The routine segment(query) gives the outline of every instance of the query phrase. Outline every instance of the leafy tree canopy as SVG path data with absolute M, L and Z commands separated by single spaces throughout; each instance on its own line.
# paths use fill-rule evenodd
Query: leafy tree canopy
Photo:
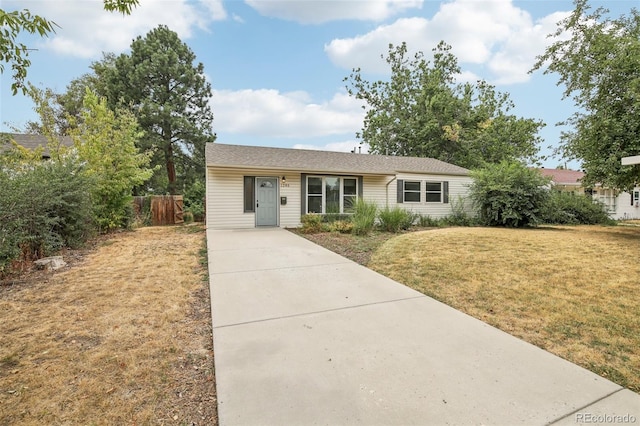
M 41 16 L 32 14 L 29 10 L 13 11 L 8 12 L 0 7 L 0 74 L 4 73 L 5 64 L 9 64 L 13 72 L 12 78 L 13 82 L 11 87 L 14 95 L 20 90 L 26 95 L 27 89 L 25 82 L 27 70 L 31 63 L 28 57 L 30 49 L 24 44 L 16 41 L 21 33 L 37 34 L 43 38 L 55 32 L 55 28 L 59 27 L 56 23 Z M 117 11 L 128 15 L 139 4 L 139 0 L 104 0 L 104 9 L 111 12 Z
M 495 163 L 505 160 L 535 160 L 540 140 L 537 133 L 544 124 L 540 121 L 517 117 L 509 112 L 514 106 L 508 94 L 497 92 L 493 86 L 483 81 L 478 81 L 476 85 L 455 83 L 455 77 L 461 73 L 456 57 L 450 52 L 451 47 L 442 41 L 434 50 L 433 62 L 427 61 L 421 51 L 409 59 L 406 43 L 397 46 L 389 45 L 389 53 L 385 59 L 391 69 L 391 78 L 387 81 L 368 81 L 363 78 L 359 68 L 353 70 L 350 76 L 344 79 L 349 94 L 367 103 L 363 130 L 356 135 L 364 142 L 369 144 L 371 152 L 381 154 L 426 157 L 431 157 L 469 168 L 476 168 L 488 163 Z
M 116 58 L 113 66 L 106 65 L 94 69 L 99 73 L 105 85 L 104 89 L 111 107 L 122 106 L 132 110 L 145 133 L 139 144 L 142 150 L 155 150 L 152 165 L 162 165 L 163 169 L 157 171 L 151 183 L 152 189 L 156 192 L 179 193 L 195 181 L 204 179 L 204 153 L 206 143 L 214 142 L 215 136 L 212 129 L 213 115 L 209 103 L 211 96 L 211 85 L 206 80 L 202 63 L 194 65 L 195 55 L 191 49 L 181 41 L 176 33 L 162 25 L 133 41 L 130 54 L 123 54 Z
M 591 11 L 587 0 L 575 0 L 575 8 L 571 15 L 559 22 L 555 36 L 570 35 L 552 44 L 538 59 L 532 71 L 545 67 L 544 74 L 555 73 L 559 76 L 558 84 L 565 86 L 564 97 L 573 99 L 579 110 L 561 124 L 569 124 L 573 129 L 562 134 L 560 150 L 566 157 L 581 160 L 586 175 L 583 181 L 586 185 L 602 184 L 623 190 L 632 188 L 640 182 L 640 166 L 621 166 L 621 157 L 640 155 L 640 62 L 640 14 L 633 8 L 628 15 L 613 19 L 607 16 L 608 10 L 601 8 Z
M 83 119 L 79 126 L 74 128 L 71 133 L 79 157 L 86 165 L 86 173 L 93 181 L 91 192 L 94 209 L 94 219 L 102 231 L 127 226 L 130 218 L 133 187 L 141 184 L 151 177 L 153 171 L 148 168 L 150 157 L 145 153 L 139 153 L 135 143 L 142 134 L 135 118 L 129 110 L 120 110 L 117 114 L 108 108 L 105 98 L 100 98 L 94 93 L 87 89 L 84 99 Z

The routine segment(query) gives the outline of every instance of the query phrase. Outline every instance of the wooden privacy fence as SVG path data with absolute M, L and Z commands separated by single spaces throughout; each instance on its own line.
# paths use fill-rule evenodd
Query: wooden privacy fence
M 180 224 L 184 222 L 183 209 L 183 195 L 166 195 L 164 196 L 138 196 L 134 197 L 134 210 L 137 217 L 146 219 L 147 214 L 150 225 L 154 226 Z

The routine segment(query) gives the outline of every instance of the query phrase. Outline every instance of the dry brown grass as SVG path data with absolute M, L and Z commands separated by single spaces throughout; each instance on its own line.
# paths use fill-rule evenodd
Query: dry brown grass
M 107 239 L 81 262 L 61 272 L 41 276 L 37 282 L 28 281 L 0 287 L 0 424 L 40 425 L 45 424 L 211 424 L 217 422 L 208 290 L 204 277 L 206 273 L 199 261 L 199 251 L 203 248 L 204 230 L 200 227 L 143 228 Z
M 449 228 L 406 234 L 389 240 L 373 255 L 369 267 L 396 280 L 512 334 L 593 371 L 636 392 L 640 391 L 640 264 L 640 228 L 636 227 L 553 227 L 525 230 L 486 228 Z

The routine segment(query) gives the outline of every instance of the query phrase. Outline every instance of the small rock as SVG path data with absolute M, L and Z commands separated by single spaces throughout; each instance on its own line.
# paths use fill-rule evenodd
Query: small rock
M 51 256 L 34 261 L 34 263 L 38 269 L 55 270 L 59 269 L 67 265 L 66 264 L 61 256 Z

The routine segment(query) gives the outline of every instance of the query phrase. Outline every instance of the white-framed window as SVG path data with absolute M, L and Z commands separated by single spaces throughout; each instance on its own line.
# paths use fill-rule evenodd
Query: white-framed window
M 599 192 L 599 196 L 598 200 L 604 205 L 609 213 L 613 213 L 616 211 L 616 207 L 617 195 L 613 189 L 601 189 Z
M 443 196 L 443 186 L 442 182 L 426 181 L 426 187 L 425 192 L 426 196 L 425 198 L 426 202 L 437 202 L 439 203 L 443 201 L 442 194 Z
M 358 196 L 358 182 L 356 177 L 330 176 L 308 176 L 306 180 L 306 213 L 333 214 L 352 213 Z
M 342 207 L 343 213 L 353 213 L 355 209 L 356 202 L 358 197 L 358 184 L 356 178 L 343 178 L 343 189 L 342 200 L 343 202 Z
M 324 203 L 323 201 L 324 195 L 323 186 L 323 178 L 319 177 L 308 177 L 307 182 L 307 213 L 323 213 L 323 207 Z
M 404 180 L 403 185 L 403 202 L 421 202 L 421 181 L 414 181 Z
M 431 181 L 411 180 L 397 179 L 397 203 L 449 203 L 449 181 Z M 422 197 L 423 190 L 425 197 Z

